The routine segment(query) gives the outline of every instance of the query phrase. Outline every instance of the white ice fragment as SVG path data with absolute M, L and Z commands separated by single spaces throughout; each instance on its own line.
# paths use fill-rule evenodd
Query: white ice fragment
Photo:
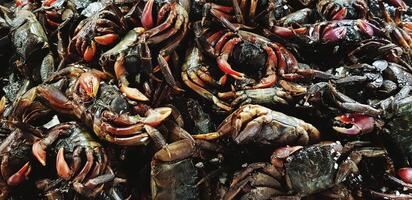
M 203 168 L 204 166 L 203 162 L 198 162 L 198 164 L 197 162 L 195 166 L 198 168 Z

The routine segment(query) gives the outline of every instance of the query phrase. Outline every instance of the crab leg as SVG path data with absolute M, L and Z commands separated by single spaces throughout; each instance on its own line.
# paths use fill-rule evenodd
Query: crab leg
M 243 25 L 244 21 L 243 14 L 247 12 L 247 0 L 241 0 L 240 2 L 240 6 L 239 4 L 239 0 L 232 0 L 232 3 L 235 9 L 236 17 L 238 21 L 238 23 L 242 23 Z M 236 8 L 237 7 L 239 8 Z M 241 21 L 243 22 L 240 22 Z
M 120 54 L 116 60 L 115 64 L 114 65 L 114 69 L 115 73 L 120 85 L 120 91 L 122 92 L 129 98 L 140 101 L 148 101 L 149 99 L 141 92 L 137 89 L 128 87 L 129 83 L 127 79 L 128 74 L 124 66 L 125 60 L 124 54 Z
M 218 41 L 217 41 L 215 46 L 215 50 L 217 54 L 221 54 L 222 53 L 222 49 L 226 43 L 227 43 L 229 39 L 233 39 L 231 38 L 237 35 L 233 32 L 226 32 L 223 36 L 222 35 Z
M 70 168 L 73 173 L 74 174 L 78 173 L 79 168 L 80 170 L 81 161 L 82 163 L 81 154 L 83 150 L 83 148 L 79 146 L 80 147 L 76 147 L 73 152 L 72 157 L 72 162 Z
M 102 131 L 108 134 L 119 136 L 124 136 L 137 134 L 141 133 L 142 127 L 143 129 L 144 124 L 137 124 L 126 127 L 115 127 L 108 123 L 104 122 L 103 122 L 99 124 L 100 128 L 99 128 L 100 130 L 98 131 Z
M 107 141 L 118 145 L 125 146 L 134 146 L 138 145 L 147 144 L 148 143 L 150 138 L 148 134 L 146 133 L 141 133 L 136 135 L 123 138 L 121 137 L 114 137 L 110 135 L 107 135 L 103 136 Z
M 193 154 L 194 150 L 195 147 L 193 142 L 189 139 L 183 139 L 167 145 L 157 152 L 156 153 L 153 158 L 157 160 L 168 162 L 177 160 L 181 160 L 189 157 Z
M 183 72 L 182 73 L 182 79 L 185 84 L 194 91 L 198 94 L 205 98 L 213 101 L 216 105 L 224 110 L 229 111 L 232 109 L 232 108 L 227 105 L 219 100 L 219 99 L 207 90 L 193 82 L 189 79 L 187 73 Z
M 368 105 L 362 104 L 359 103 L 349 97 L 338 91 L 330 84 L 328 84 L 328 86 L 336 104 L 342 108 L 347 110 L 353 112 L 363 113 L 372 116 L 377 116 L 379 115 L 383 112 Z
M 165 18 L 167 13 L 168 14 L 171 10 L 171 5 L 173 4 L 168 4 L 170 3 L 166 4 L 159 9 L 157 19 L 157 23 L 155 24 L 160 24 Z
M 218 56 L 217 61 L 217 63 L 219 67 L 223 72 L 228 74 L 234 78 L 236 79 L 243 80 L 245 75 L 243 73 L 233 70 L 228 62 L 228 58 L 233 49 L 235 45 L 241 42 L 241 39 L 239 38 L 234 38 L 230 40 L 223 46 L 222 53 Z
M 94 163 L 93 149 L 87 148 L 85 150 L 87 160 L 83 168 L 77 175 L 73 180 L 75 182 L 82 182 L 86 177 L 89 173 Z
M 276 75 L 275 66 L 277 62 L 277 58 L 275 53 L 272 48 L 268 47 L 264 47 L 265 50 L 268 55 L 267 61 L 266 65 L 267 65 L 266 69 L 266 73 L 265 75 L 260 81 L 257 85 L 253 86 L 253 88 L 262 88 L 271 87 L 276 83 L 277 79 Z
M 177 18 L 173 27 L 172 26 L 169 30 L 162 34 L 149 38 L 148 41 L 149 44 L 157 44 L 163 41 L 167 38 L 169 38 L 175 34 L 183 26 L 185 26 L 186 21 L 184 17 L 185 16 L 180 15 L 176 15 Z
M 158 62 L 163 75 L 165 78 L 165 80 L 168 84 L 170 86 L 174 89 L 178 91 L 182 91 L 182 89 L 177 86 L 177 83 L 173 76 L 168 63 L 167 62 L 164 57 L 167 55 L 171 55 L 172 51 L 178 46 L 186 34 L 187 30 L 187 26 L 183 25 L 183 29 L 181 33 L 172 41 L 165 47 L 160 51 L 158 58 Z M 183 24 L 187 24 L 186 23 L 187 18 L 183 18 L 184 21 Z
M 47 137 L 34 143 L 32 147 L 32 152 L 36 159 L 44 166 L 46 166 L 46 157 L 47 157 L 46 153 L 46 149 L 47 149 L 49 145 L 53 144 L 62 134 L 66 134 L 67 133 L 67 129 L 68 129 L 72 126 L 69 124 L 65 124 L 67 125 L 60 126 L 59 129 L 53 129 L 53 130 L 49 132 Z
M 113 173 L 108 173 L 88 180 L 87 182 L 83 184 L 79 182 L 77 182 L 73 183 L 74 189 L 81 194 L 87 194 L 91 196 L 93 196 L 103 190 L 104 183 L 114 180 L 115 177 Z M 87 193 L 92 193 L 91 195 Z
M 174 9 L 172 9 L 169 14 L 168 18 L 161 24 L 157 26 L 146 31 L 145 34 L 147 37 L 148 38 L 149 38 L 167 29 L 173 25 L 173 21 L 174 21 L 177 15 L 177 11 Z

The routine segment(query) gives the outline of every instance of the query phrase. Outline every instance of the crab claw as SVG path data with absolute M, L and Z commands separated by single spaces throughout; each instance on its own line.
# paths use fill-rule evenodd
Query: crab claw
M 172 113 L 172 109 L 168 107 L 161 107 L 159 108 L 151 109 L 147 111 L 146 116 L 148 116 L 144 119 L 144 123 L 146 124 L 154 127 L 157 126 L 164 120 Z
M 56 162 L 56 166 L 57 174 L 65 180 L 69 180 L 72 174 L 72 172 L 67 163 L 64 157 L 64 148 L 60 148 L 57 155 Z
M 338 132 L 341 133 L 348 135 L 357 135 L 367 133 L 369 133 L 373 131 L 375 126 L 375 122 L 374 118 L 363 114 L 357 113 L 349 113 L 347 114 L 335 117 L 335 119 L 338 123 L 342 123 L 346 125 L 353 125 L 349 128 L 342 128 L 344 127 L 333 126 L 333 129 Z
M 281 168 L 282 166 L 283 168 L 283 160 L 288 157 L 295 152 L 303 148 L 303 146 L 286 146 L 277 149 L 274 151 L 271 157 L 271 162 L 273 166 Z
M 374 30 L 373 25 L 368 22 L 365 20 L 358 20 L 356 23 L 357 27 L 364 33 L 368 35 L 370 37 L 372 37 L 374 34 Z
M 341 7 L 337 12 L 333 14 L 332 19 L 333 20 L 341 20 L 345 18 L 347 14 L 347 9 L 345 7 Z
M 94 37 L 94 41 L 101 45 L 105 46 L 110 45 L 117 41 L 119 39 L 119 35 L 118 34 L 110 33 L 111 34 L 101 35 L 103 36 L 98 36 Z
M 31 167 L 29 162 L 27 162 L 21 169 L 7 179 L 7 184 L 13 186 L 19 185 L 19 184 L 28 179 L 28 176 L 31 172 Z
M 99 89 L 100 83 L 100 78 L 96 76 L 90 72 L 88 72 L 81 74 L 81 76 L 79 78 L 79 83 L 82 88 L 86 93 L 89 97 L 96 97 L 97 94 Z
M 326 29 L 322 38 L 325 42 L 335 42 L 342 39 L 346 36 L 347 31 L 346 27 L 338 27 L 334 28 L 324 28 Z
M 149 101 L 149 98 L 147 97 L 141 92 L 138 89 L 134 88 L 127 87 L 123 85 L 121 85 L 120 90 L 123 93 L 129 98 L 134 99 L 132 100 L 143 101 Z
M 46 152 L 44 147 L 41 143 L 41 141 L 38 141 L 34 143 L 32 147 L 32 152 L 35 158 L 44 166 L 46 166 Z
M 148 0 L 146 4 L 142 13 L 141 22 L 144 28 L 147 29 L 153 28 L 154 24 L 153 15 L 152 17 L 153 9 L 154 0 Z
M 49 7 L 57 1 L 55 0 L 46 0 L 44 1 L 43 1 L 42 5 L 45 7 Z
M 96 53 L 96 45 L 94 41 L 92 41 L 90 45 L 90 46 L 87 47 L 83 55 L 83 59 L 87 62 L 91 62 L 93 60 Z
M 16 0 L 15 2 L 15 6 L 18 7 L 22 7 L 30 3 L 30 1 L 28 0 Z
M 399 169 L 398 174 L 398 175 L 403 181 L 407 183 L 412 184 L 412 168 L 408 167 L 403 168 Z

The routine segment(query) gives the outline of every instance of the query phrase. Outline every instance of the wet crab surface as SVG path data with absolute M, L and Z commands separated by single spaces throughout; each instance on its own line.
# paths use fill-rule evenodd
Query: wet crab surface
M 197 199 L 263 199 L 289 200 L 336 199 L 349 200 L 390 199 L 399 200 L 412 199 L 412 35 L 412 2 L 408 0 L 111 0 L 3 0 L 0 6 L 0 200 L 37 199 L 94 199 L 98 200 Z

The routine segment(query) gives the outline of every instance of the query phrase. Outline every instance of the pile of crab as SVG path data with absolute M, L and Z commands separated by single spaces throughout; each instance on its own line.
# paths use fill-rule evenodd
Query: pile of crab
M 404 200 L 412 197 L 412 9 L 406 0 L 99 0 L 5 0 L 0 2 L 0 178 L 0 199 L 95 199 L 100 200 L 143 199 L 258 199 L 294 200 L 299 199 L 385 199 Z

